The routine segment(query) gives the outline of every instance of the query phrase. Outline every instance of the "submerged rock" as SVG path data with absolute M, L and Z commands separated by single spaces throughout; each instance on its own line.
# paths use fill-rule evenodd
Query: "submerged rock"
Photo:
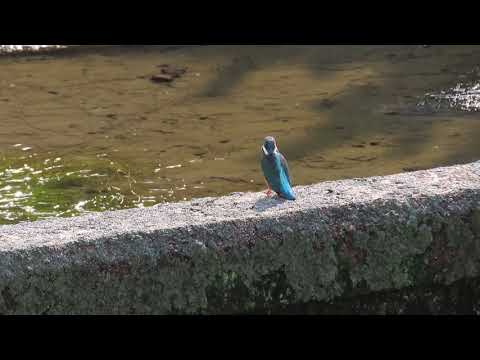
M 154 82 L 171 82 L 175 79 L 172 76 L 164 74 L 157 74 L 159 75 L 154 75 L 149 79 Z
M 161 72 L 162 73 L 151 76 L 151 80 L 155 82 L 171 82 L 176 79 L 182 76 L 187 72 L 186 68 L 179 68 L 166 64 L 162 65 L 157 66 L 159 67 Z

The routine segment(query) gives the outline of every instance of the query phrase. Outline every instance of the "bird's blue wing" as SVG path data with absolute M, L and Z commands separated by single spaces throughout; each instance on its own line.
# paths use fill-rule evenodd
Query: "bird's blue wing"
M 289 170 L 287 161 L 283 155 L 282 154 L 278 154 L 280 155 L 280 162 L 283 169 L 285 173 L 287 178 L 290 185 L 291 186 L 292 184 L 291 179 L 289 175 Z
M 261 164 L 264 176 L 268 183 L 271 189 L 275 191 L 280 191 L 281 186 L 280 185 L 280 178 L 278 172 L 278 170 L 276 170 L 275 163 L 274 159 L 268 159 L 265 155 L 262 159 Z
M 288 170 L 288 166 L 284 157 L 279 154 L 275 154 L 272 158 L 263 157 L 261 164 L 263 172 L 268 183 L 272 190 L 276 192 L 280 196 L 290 200 L 295 200 L 295 195 L 291 187 L 289 175 Z

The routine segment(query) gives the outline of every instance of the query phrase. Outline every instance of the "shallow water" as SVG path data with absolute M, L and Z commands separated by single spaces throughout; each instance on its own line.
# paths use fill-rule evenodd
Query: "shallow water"
M 307 184 L 336 179 L 380 175 L 477 160 L 480 156 L 480 116 L 477 112 L 477 88 L 480 78 L 477 66 L 480 55 L 480 46 L 244 46 L 104 46 L 33 56 L 4 56 L 0 58 L 0 117 L 3 126 L 0 131 L 0 224 L 55 216 L 69 216 L 88 212 L 151 205 L 161 202 L 220 195 L 240 191 L 259 191 L 265 188 L 259 165 L 260 145 L 266 135 L 275 135 L 280 149 L 288 159 L 295 185 Z M 148 78 L 158 73 L 161 63 L 187 68 L 186 74 L 170 84 L 153 83 Z

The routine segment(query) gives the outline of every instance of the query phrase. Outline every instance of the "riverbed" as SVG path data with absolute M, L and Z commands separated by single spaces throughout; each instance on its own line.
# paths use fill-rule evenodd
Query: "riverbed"
M 88 212 L 147 206 L 167 202 L 246 191 L 262 191 L 265 187 L 259 164 L 260 146 L 265 135 L 275 136 L 280 150 L 288 159 L 294 185 L 303 185 L 338 179 L 382 175 L 478 160 L 480 156 L 480 120 L 478 95 L 480 46 L 237 46 L 96 46 L 24 56 L 0 56 L 0 117 L 3 126 L 0 132 L 0 225 L 58 216 L 73 216 Z M 171 82 L 154 82 L 149 79 L 162 71 L 161 64 L 186 70 L 185 74 Z

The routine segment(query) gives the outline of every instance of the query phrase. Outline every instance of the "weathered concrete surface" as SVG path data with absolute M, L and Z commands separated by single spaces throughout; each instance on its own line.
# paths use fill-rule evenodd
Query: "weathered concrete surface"
M 284 305 L 329 300 L 381 291 L 439 284 L 451 284 L 458 280 L 480 276 L 480 162 L 469 164 L 390 176 L 332 182 L 294 188 L 299 198 L 294 202 L 266 199 L 263 193 L 234 194 L 220 198 L 209 198 L 148 208 L 103 213 L 68 219 L 58 219 L 0 227 L 0 314 L 97 314 L 246 313 L 259 309 L 272 309 Z

